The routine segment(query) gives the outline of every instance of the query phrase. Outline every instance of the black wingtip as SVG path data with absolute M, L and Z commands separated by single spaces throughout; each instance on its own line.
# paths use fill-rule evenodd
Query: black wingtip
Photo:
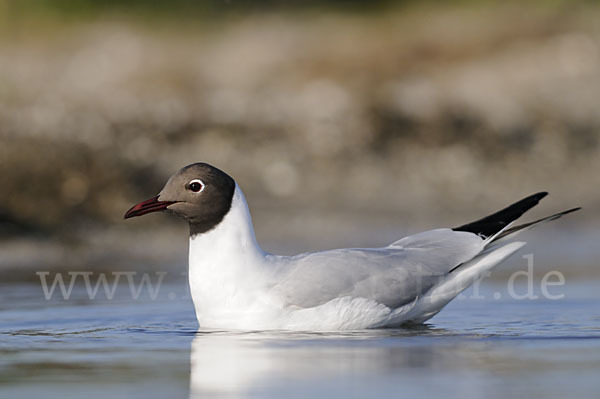
M 538 224 L 543 222 L 555 220 L 560 218 L 565 215 L 575 212 L 582 209 L 580 206 L 575 208 L 569 209 L 540 219 L 513 227 L 505 231 L 493 240 L 495 241 L 500 240 L 507 236 L 509 236 L 521 230 L 527 229 L 532 227 Z
M 540 200 L 547 196 L 549 193 L 544 191 L 533 194 L 493 214 L 479 220 L 455 228 L 452 230 L 470 232 L 486 238 L 491 236 L 501 231 L 509 224 L 520 217 L 527 211 L 538 204 Z
M 565 215 L 578 211 L 582 209 L 581 207 L 575 207 L 555 214 L 548 217 L 547 218 L 557 219 L 564 215 Z

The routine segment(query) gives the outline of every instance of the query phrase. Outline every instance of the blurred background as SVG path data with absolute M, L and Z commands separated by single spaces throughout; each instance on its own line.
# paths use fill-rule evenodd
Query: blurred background
M 423 229 L 459 225 L 484 216 L 538 190 L 552 193 L 528 218 L 540 217 L 577 205 L 585 210 L 528 234 L 529 252 L 534 252 L 545 268 L 558 268 L 569 276 L 598 276 L 600 133 L 600 6 L 592 1 L 344 1 L 191 1 L 0 0 L 0 279 L 36 279 L 35 270 L 184 270 L 187 260 L 187 225 L 165 214 L 123 221 L 122 215 L 132 205 L 157 193 L 170 175 L 184 165 L 201 160 L 231 173 L 246 193 L 260 243 L 270 252 L 291 253 L 342 246 L 378 246 Z

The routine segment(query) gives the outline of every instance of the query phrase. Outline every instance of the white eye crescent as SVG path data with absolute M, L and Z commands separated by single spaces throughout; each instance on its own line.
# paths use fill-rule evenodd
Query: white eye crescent
M 199 193 L 203 191 L 205 187 L 205 184 L 199 179 L 193 179 L 195 180 L 191 180 L 188 184 L 188 187 L 191 191 L 195 193 Z

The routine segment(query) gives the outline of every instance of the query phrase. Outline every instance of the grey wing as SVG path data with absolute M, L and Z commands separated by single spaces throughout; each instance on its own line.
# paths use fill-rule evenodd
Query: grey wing
M 386 247 L 369 249 L 340 249 L 279 258 L 277 276 L 273 291 L 287 305 L 305 308 L 320 305 L 338 297 L 348 296 L 372 299 L 389 307 L 395 308 L 409 302 L 426 291 L 458 265 L 471 259 L 483 250 L 484 240 L 472 233 L 458 232 L 448 229 L 437 229 L 406 237 Z

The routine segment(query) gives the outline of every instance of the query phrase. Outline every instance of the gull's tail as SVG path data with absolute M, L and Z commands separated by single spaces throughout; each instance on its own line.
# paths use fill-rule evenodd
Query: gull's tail
M 453 229 L 453 230 L 469 232 L 479 235 L 486 243 L 483 251 L 472 259 L 457 266 L 448 273 L 442 281 L 433 287 L 423 296 L 418 298 L 404 309 L 400 309 L 396 312 L 393 323 L 399 325 L 406 323 L 421 323 L 434 316 L 449 302 L 455 297 L 489 272 L 497 265 L 521 248 L 526 243 L 522 242 L 505 242 L 524 230 L 528 230 L 541 223 L 557 219 L 564 215 L 577 211 L 582 208 L 574 208 L 531 222 L 510 228 L 510 225 L 527 211 L 539 203 L 542 198 L 546 196 L 547 192 L 541 192 L 525 198 L 493 214 L 481 219 Z
M 451 273 L 444 278 L 440 283 L 428 290 L 424 296 L 418 298 L 407 311 L 397 317 L 394 321 L 396 325 L 401 325 L 406 323 L 413 324 L 418 324 L 422 323 L 435 315 L 453 299 L 470 286 L 480 279 L 484 277 L 497 265 L 513 254 L 523 246 L 526 242 L 512 242 L 490 251 L 485 251 L 471 260 L 463 264 L 455 273 Z

